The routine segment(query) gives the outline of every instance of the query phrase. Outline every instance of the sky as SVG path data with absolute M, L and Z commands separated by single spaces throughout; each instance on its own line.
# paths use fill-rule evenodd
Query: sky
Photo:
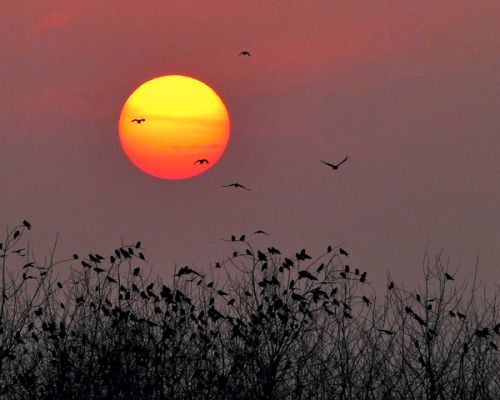
M 409 286 L 420 276 L 423 255 L 442 253 L 452 272 L 459 268 L 462 277 L 471 277 L 477 260 L 482 281 L 498 281 L 500 245 L 500 3 L 496 1 L 303 1 L 107 0 L 63 1 L 7 0 L 0 3 L 0 121 L 0 224 L 4 230 L 27 218 L 34 226 L 28 237 L 36 256 L 43 259 L 58 236 L 57 255 L 62 258 L 75 252 L 108 254 L 121 244 L 141 240 L 153 272 L 168 278 L 176 267 L 191 264 L 202 270 L 231 253 L 234 246 L 219 240 L 246 233 L 256 248 L 276 247 L 290 255 L 303 248 L 317 255 L 331 243 L 349 250 L 349 264 L 366 271 L 375 287 L 385 285 L 386 273 Z M 218 163 L 203 174 L 183 181 L 161 180 L 143 173 L 126 158 L 118 138 L 118 117 L 127 98 L 139 85 L 152 78 L 172 74 L 187 75 L 204 81 L 218 93 L 230 113 L 231 135 L 226 151 Z M 335 172 L 319 161 L 337 162 L 348 155 L 350 159 Z M 236 181 L 250 187 L 251 191 L 220 187 Z M 248 235 L 259 229 L 269 232 L 269 237 Z M 238 57 L 241 50 L 249 50 L 252 57 Z

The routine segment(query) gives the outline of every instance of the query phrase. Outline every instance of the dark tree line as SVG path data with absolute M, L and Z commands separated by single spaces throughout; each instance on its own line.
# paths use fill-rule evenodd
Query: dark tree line
M 122 246 L 105 255 L 93 253 L 56 260 L 53 251 L 44 261 L 34 260 L 26 247 L 25 235 L 31 226 L 26 220 L 7 234 L 0 246 L 0 399 L 375 399 L 500 399 L 500 323 L 497 294 L 487 295 L 477 282 L 461 283 L 439 256 L 432 260 L 426 255 L 423 264 L 423 281 L 417 290 L 406 290 L 389 278 L 387 292 L 378 299 L 370 286 L 369 272 L 348 265 L 348 252 L 341 248 L 328 246 L 324 253 L 314 256 L 303 249 L 288 255 L 273 247 L 257 249 L 243 236 L 228 240 L 233 255 L 214 265 L 205 273 L 189 266 L 178 269 L 170 283 L 151 278 L 140 242 Z

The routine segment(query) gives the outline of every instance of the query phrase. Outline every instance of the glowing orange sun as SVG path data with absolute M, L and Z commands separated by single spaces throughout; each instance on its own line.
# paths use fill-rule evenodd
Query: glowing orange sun
M 149 80 L 138 87 L 129 97 L 123 107 L 119 120 L 119 136 L 123 150 L 132 163 L 143 171 L 158 178 L 169 179 L 185 179 L 199 174 L 211 168 L 222 156 L 229 140 L 230 128 L 228 112 L 220 97 L 206 84 L 193 78 L 177 75 L 168 75 Z

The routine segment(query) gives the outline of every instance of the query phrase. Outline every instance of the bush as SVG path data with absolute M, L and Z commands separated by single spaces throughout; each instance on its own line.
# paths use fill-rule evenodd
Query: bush
M 118 247 L 105 256 L 94 253 L 55 261 L 53 251 L 44 263 L 35 262 L 21 244 L 31 225 L 25 221 L 8 233 L 0 249 L 1 264 L 0 337 L 0 398 L 5 399 L 392 399 L 495 399 L 500 396 L 497 342 L 500 331 L 497 297 L 479 296 L 477 283 L 459 285 L 439 256 L 433 261 L 426 255 L 423 266 L 423 288 L 413 291 L 405 290 L 390 280 L 384 299 L 377 299 L 370 287 L 367 273 L 347 265 L 348 253 L 341 248 L 328 246 L 324 253 L 313 258 L 304 248 L 287 257 L 274 247 L 256 250 L 244 236 L 227 240 L 234 247 L 232 256 L 215 264 L 207 275 L 188 266 L 176 270 L 171 282 L 165 283 L 146 274 L 147 263 L 140 242 Z

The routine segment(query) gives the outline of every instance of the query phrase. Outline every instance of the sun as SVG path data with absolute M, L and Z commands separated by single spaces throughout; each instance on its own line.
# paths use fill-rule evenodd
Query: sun
M 118 128 L 121 145 L 126 155 L 134 165 L 144 172 L 158 178 L 176 180 L 189 178 L 202 173 L 214 166 L 223 154 L 227 146 L 230 134 L 230 125 L 228 112 L 220 97 L 206 84 L 194 78 L 178 75 L 168 75 L 149 80 L 141 85 L 128 97 L 121 111 Z

